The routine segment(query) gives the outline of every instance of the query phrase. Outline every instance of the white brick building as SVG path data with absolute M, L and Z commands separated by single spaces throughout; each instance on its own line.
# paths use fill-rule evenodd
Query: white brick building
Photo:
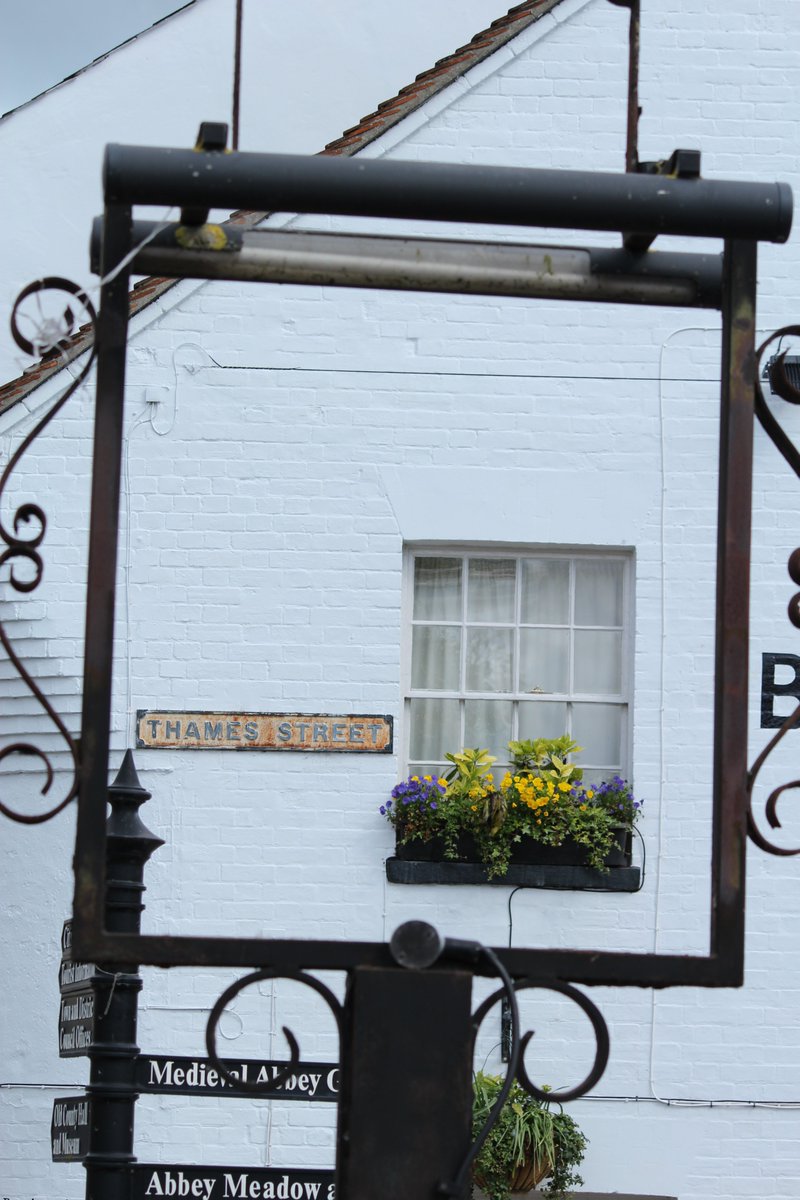
M 708 923 L 719 321 L 713 312 L 185 281 L 164 290 L 145 284 L 130 340 L 113 734 L 115 764 L 133 740 L 136 710 L 393 714 L 397 738 L 393 756 L 194 753 L 140 749 L 136 766 L 153 796 L 142 816 L 166 843 L 147 867 L 146 931 L 382 940 L 411 916 L 485 943 L 688 953 L 705 952 Z M 412 556 L 514 563 L 618 563 L 627 595 L 614 635 L 622 667 L 603 721 L 593 723 L 570 696 L 561 710 L 603 766 L 619 767 L 646 800 L 644 886 L 636 894 L 388 884 L 383 866 L 393 841 L 377 810 L 413 755 L 410 726 Z M 800 1194 L 797 861 L 750 850 L 745 987 L 737 991 L 592 989 L 611 1031 L 611 1063 L 593 1095 L 571 1107 L 591 1141 L 583 1172 L 588 1190 L 699 1199 L 752 1197 L 793 1200 Z M 602 0 L 520 5 L 520 28 L 507 23 L 403 99 L 331 149 L 370 157 L 616 171 L 623 169 L 628 14 Z M 663 159 L 677 146 L 702 149 L 704 177 L 798 182 L 793 114 L 800 97 L 800 23 L 791 0 L 739 0 L 711 11 L 696 0 L 672 0 L 642 14 L 640 156 Z M 3 822 L 6 892 L 2 1195 L 14 1200 L 83 1196 L 83 1168 L 49 1163 L 50 1101 L 86 1079 L 86 1062 L 56 1057 L 58 935 L 71 898 L 72 809 L 34 830 Z M 8 634 L 70 727 L 78 730 L 92 388 L 73 398 L 16 471 L 3 517 L 29 499 L 48 511 L 44 584 L 29 598 L 3 593 Z M 137 1107 L 137 1155 L 142 1161 L 331 1166 L 333 1105 L 143 1096 Z M 758 433 L 755 462 L 750 762 L 771 736 L 761 725 L 761 655 L 799 653 L 785 610 L 793 589 L 784 565 L 796 542 L 798 486 L 773 446 Z M 231 974 L 147 969 L 138 1042 L 148 1053 L 201 1054 L 205 1015 Z M 223 1030 L 233 1057 L 280 1057 L 284 1022 L 298 1033 L 304 1058 L 335 1061 L 335 1034 L 321 1007 L 289 985 L 264 986 L 259 1006 L 242 1003 Z M 529 992 L 522 1011 L 537 1033 L 531 1071 L 559 1088 L 578 1080 L 591 1053 L 584 1023 L 556 1003 Z M 759 251 L 758 327 L 766 333 L 797 318 L 800 263 L 795 237 Z M 63 385 L 64 375 L 37 368 L 36 381 L 0 388 L 0 436 L 10 453 Z M 67 769 L 58 738 L 3 665 L 8 742 L 32 735 Z M 766 769 L 760 795 L 794 776 L 792 732 Z M 495 720 L 466 696 L 450 710 L 467 740 Z M 298 228 L 386 229 L 382 222 L 278 216 L 269 221 Z M 531 240 L 612 246 L 614 236 L 536 232 Z M 25 804 L 33 776 L 7 759 L 8 794 Z M 799 845 L 800 825 L 783 797 L 781 844 Z M 488 1021 L 478 1055 L 495 1067 L 500 1034 Z M 528 720 L 517 697 L 494 724 L 516 731 Z M 775 409 L 790 434 L 800 433 L 795 412 Z M 717 242 L 674 247 L 718 253 Z

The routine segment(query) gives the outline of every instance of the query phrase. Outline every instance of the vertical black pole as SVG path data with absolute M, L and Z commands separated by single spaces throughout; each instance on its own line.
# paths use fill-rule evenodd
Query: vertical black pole
M 134 1159 L 135 1062 L 139 1052 L 136 1040 L 138 994 L 142 985 L 138 969 L 107 963 L 98 964 L 99 979 L 95 986 L 95 1025 L 90 1060 L 89 1090 L 91 1119 L 89 1151 L 84 1161 L 86 1169 L 86 1200 L 129 1200 L 131 1181 L 129 1165 Z M 106 928 L 111 932 L 140 933 L 144 864 L 164 841 L 148 831 L 138 815 L 138 807 L 151 796 L 138 779 L 131 751 L 127 751 L 116 779 L 108 788 L 111 811 L 107 824 Z
M 101 264 L 103 279 L 96 334 L 97 376 L 86 616 L 76 847 L 82 847 L 75 877 L 73 912 L 73 949 L 77 958 L 94 959 L 95 955 L 84 939 L 98 936 L 105 913 L 102 883 L 105 875 L 104 822 L 108 778 L 116 572 L 122 468 L 125 369 L 129 313 L 128 274 L 126 268 L 114 273 L 131 249 L 131 206 L 106 205 Z
M 235 31 L 232 118 L 232 150 L 239 150 L 240 104 L 241 76 L 242 36 L 243 12 L 243 0 L 236 0 Z
M 757 243 L 729 239 L 725 244 L 723 275 L 721 397 L 717 561 L 716 637 L 715 660 L 714 834 L 712 846 L 711 953 L 722 955 L 729 964 L 736 955 L 738 986 L 742 983 L 744 967 L 745 895 L 748 796 L 747 791 L 747 740 L 752 477 L 756 356 L 755 351 L 757 258 Z
M 436 1200 L 438 1187 L 453 1182 L 471 1146 L 472 1083 L 471 975 L 468 971 L 442 969 L 424 970 L 365 968 L 353 970 L 349 981 L 341 1059 L 342 1084 L 337 1141 L 337 1195 L 353 1200 Z

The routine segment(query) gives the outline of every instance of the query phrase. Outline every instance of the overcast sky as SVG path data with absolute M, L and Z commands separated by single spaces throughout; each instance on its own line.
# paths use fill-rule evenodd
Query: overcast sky
M 0 116 L 29 100 L 164 17 L 195 0 L 77 0 L 0 0 L 3 32 L 0 42 Z

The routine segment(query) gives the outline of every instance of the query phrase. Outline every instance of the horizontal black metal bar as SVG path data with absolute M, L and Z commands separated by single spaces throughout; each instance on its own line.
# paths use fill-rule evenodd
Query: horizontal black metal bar
M 671 177 L 333 157 L 210 152 L 111 144 L 105 149 L 104 182 L 106 202 L 156 205 L 246 208 L 258 211 L 277 211 L 619 231 L 628 233 L 669 234 L 783 242 L 788 238 L 792 220 L 792 193 L 788 184 L 675 178 Z
M 266 967 L 280 969 L 350 970 L 357 966 L 395 966 L 387 943 L 185 936 L 137 936 L 108 933 L 80 935 L 74 921 L 76 954 L 119 963 L 132 962 L 160 967 L 187 966 Z M 495 952 L 515 978 L 551 979 L 592 985 L 657 987 L 682 986 L 738 986 L 734 971 L 736 965 L 716 957 L 689 956 L 566 949 L 512 949 L 497 947 Z
M 219 279 L 402 290 L 688 307 L 720 308 L 722 289 L 722 255 L 675 253 L 632 254 L 622 249 L 593 248 L 429 238 L 411 238 L 264 229 L 244 232 L 234 224 L 208 225 L 195 229 L 138 220 L 133 227 L 133 243 L 141 247 L 130 265 L 133 272 L 175 278 Z M 103 231 L 102 217 L 95 219 L 92 240 L 92 269 L 98 273 Z

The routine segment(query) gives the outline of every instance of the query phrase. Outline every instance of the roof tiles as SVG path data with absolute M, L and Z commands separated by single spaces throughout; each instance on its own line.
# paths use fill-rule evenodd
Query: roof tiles
M 396 96 L 386 99 L 338 138 L 328 143 L 321 154 L 353 156 L 423 105 L 426 101 L 490 56 L 555 7 L 562 0 L 524 0 L 451 54 L 439 60 L 429 69 L 419 74 L 413 82 L 400 89 Z M 49 352 L 17 378 L 0 387 L 0 413 L 6 411 L 90 348 L 93 336 L 91 326 L 82 326 L 69 340 L 60 352 Z M 136 283 L 130 293 L 130 312 L 133 316 L 177 284 L 179 280 L 149 277 Z M 270 213 L 242 210 L 232 214 L 229 221 L 251 229 L 265 219 Z

